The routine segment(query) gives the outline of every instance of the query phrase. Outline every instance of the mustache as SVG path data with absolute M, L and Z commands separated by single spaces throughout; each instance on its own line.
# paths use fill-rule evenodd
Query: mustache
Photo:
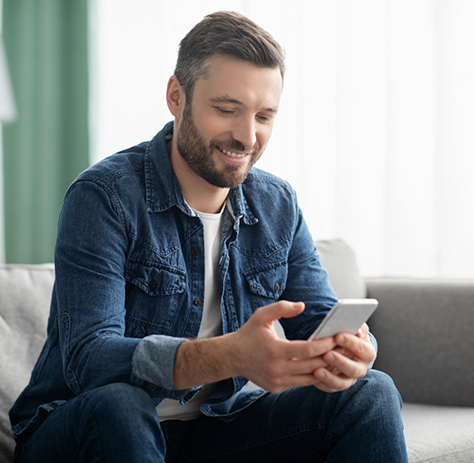
M 237 140 L 228 140 L 226 141 L 215 141 L 211 142 L 211 148 L 215 148 L 224 149 L 230 151 L 235 151 L 248 153 L 254 155 L 259 152 L 260 146 L 257 141 L 254 145 L 249 147 L 244 145 Z

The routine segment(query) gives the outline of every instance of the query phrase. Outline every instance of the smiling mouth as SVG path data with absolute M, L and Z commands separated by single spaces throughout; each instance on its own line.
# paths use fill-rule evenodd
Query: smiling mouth
M 220 151 L 221 151 L 226 155 L 233 158 L 243 158 L 249 155 L 249 153 L 235 153 L 222 148 L 218 147 Z

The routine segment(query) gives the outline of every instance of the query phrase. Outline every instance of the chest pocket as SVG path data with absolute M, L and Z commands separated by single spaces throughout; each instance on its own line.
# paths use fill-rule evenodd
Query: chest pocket
M 164 264 L 140 260 L 129 262 L 126 272 L 127 287 L 126 314 L 126 336 L 141 337 L 153 334 L 173 334 L 172 331 L 177 322 L 177 315 L 182 304 L 186 287 L 186 275 L 184 270 Z
M 128 267 L 126 277 L 128 281 L 134 284 L 150 296 L 159 296 L 170 295 L 183 292 L 186 287 L 184 270 L 167 266 L 162 264 L 148 263 L 137 263 Z
M 269 304 L 278 300 L 284 291 L 286 287 L 288 272 L 287 261 L 282 261 L 269 264 L 265 266 L 253 269 L 244 274 L 246 280 L 248 284 L 249 289 L 254 308 L 257 308 Z

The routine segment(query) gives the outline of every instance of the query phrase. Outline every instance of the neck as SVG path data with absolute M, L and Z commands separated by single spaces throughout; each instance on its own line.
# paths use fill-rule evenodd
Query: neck
M 212 185 L 194 173 L 189 167 L 177 150 L 175 137 L 167 145 L 170 161 L 181 189 L 183 195 L 188 205 L 192 208 L 201 212 L 214 214 L 220 212 L 228 195 L 229 188 L 220 188 Z

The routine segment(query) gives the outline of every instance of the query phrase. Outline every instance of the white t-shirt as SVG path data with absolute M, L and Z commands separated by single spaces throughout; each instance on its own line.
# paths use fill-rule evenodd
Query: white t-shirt
M 220 298 L 218 268 L 220 253 L 220 234 L 224 208 L 219 214 L 212 214 L 194 211 L 200 216 L 204 226 L 205 260 L 205 287 L 202 319 L 198 336 L 198 338 L 207 338 L 220 335 L 222 334 L 222 316 L 220 308 Z M 181 405 L 178 400 L 170 399 L 165 399 L 158 405 L 157 410 L 160 421 L 175 419 L 186 421 L 198 418 L 201 414 L 200 409 L 201 404 L 210 396 L 217 386 L 214 384 L 208 384 L 201 389 L 192 400 L 185 405 Z

